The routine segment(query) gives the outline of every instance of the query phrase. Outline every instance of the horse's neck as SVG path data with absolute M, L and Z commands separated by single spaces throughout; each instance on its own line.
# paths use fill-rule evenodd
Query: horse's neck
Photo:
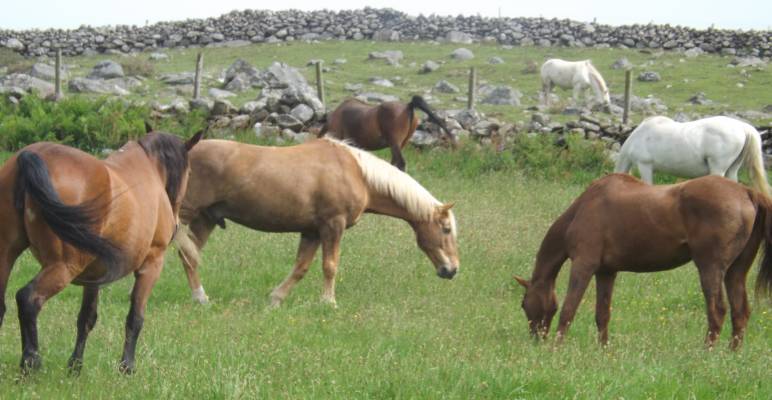
M 567 257 L 565 234 L 567 228 L 573 216 L 573 206 L 553 223 L 542 242 L 538 253 L 531 281 L 535 284 L 551 285 L 553 284 Z
M 402 219 L 408 221 L 416 220 L 415 219 L 410 212 L 391 197 L 378 193 L 371 190 L 368 197 L 369 198 L 368 203 L 366 208 L 367 212 L 389 216 Z

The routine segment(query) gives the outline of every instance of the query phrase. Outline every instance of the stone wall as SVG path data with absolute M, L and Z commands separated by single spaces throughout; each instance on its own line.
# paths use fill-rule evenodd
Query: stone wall
M 706 52 L 747 56 L 772 57 L 772 31 L 701 30 L 669 25 L 634 25 L 614 26 L 555 19 L 531 18 L 487 18 L 476 16 L 411 16 L 394 10 L 365 8 L 360 10 L 306 12 L 294 10 L 277 12 L 258 10 L 236 11 L 214 18 L 158 23 L 144 27 L 130 26 L 90 27 L 86 26 L 73 30 L 38 30 L 18 31 L 0 30 L 0 46 L 8 47 L 28 56 L 52 55 L 59 46 L 66 56 L 83 54 L 135 52 L 158 48 L 229 45 L 234 43 L 340 39 L 353 40 L 434 40 L 468 43 L 475 41 L 487 41 L 519 46 L 623 47 L 661 49 L 684 49 L 699 48 Z

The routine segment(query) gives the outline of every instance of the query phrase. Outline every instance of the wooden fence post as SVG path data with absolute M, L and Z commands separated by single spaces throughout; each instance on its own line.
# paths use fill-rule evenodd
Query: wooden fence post
M 61 84 L 61 72 L 62 64 L 61 60 L 62 56 L 62 53 L 59 47 L 56 52 L 55 65 L 55 86 L 54 101 L 60 101 L 63 97 L 62 89 Z
M 476 71 L 475 67 L 471 67 L 469 73 L 468 101 L 467 106 L 468 110 L 473 110 L 474 108 L 476 92 L 476 82 L 477 80 L 476 75 Z
M 625 72 L 624 102 L 623 119 L 623 124 L 627 124 L 629 120 L 629 115 L 631 103 L 631 96 L 632 72 L 629 68 Z
M 200 92 L 201 76 L 203 65 L 203 53 L 198 53 L 197 57 L 195 75 L 194 82 L 194 86 L 193 99 L 198 99 L 200 96 Z
M 319 99 L 323 105 L 326 110 L 325 94 L 324 91 L 323 76 L 322 65 L 322 61 L 320 60 L 315 63 L 316 77 L 317 94 Z

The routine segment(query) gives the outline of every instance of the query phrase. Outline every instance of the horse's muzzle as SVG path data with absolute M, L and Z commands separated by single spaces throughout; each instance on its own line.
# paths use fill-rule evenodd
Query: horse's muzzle
M 443 266 L 444 267 L 440 267 L 437 271 L 437 275 L 441 278 L 446 279 L 452 279 L 455 275 L 457 271 L 457 268 L 451 269 L 447 267 Z

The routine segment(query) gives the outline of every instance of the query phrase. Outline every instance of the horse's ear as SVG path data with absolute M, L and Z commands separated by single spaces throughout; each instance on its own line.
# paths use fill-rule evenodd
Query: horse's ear
M 146 133 L 149 133 L 154 131 L 153 127 L 152 127 L 148 121 L 144 121 L 145 129 Z
M 531 283 L 527 280 L 523 278 L 516 275 L 512 277 L 522 286 L 527 289 L 529 288 L 530 284 Z
M 185 144 L 186 150 L 190 151 L 195 145 L 195 144 L 199 142 L 204 135 L 205 131 L 206 130 L 201 130 L 194 135 L 189 139 L 187 140 Z
M 439 215 L 446 215 L 448 212 L 455 204 L 454 202 L 449 202 L 451 203 L 447 203 L 437 206 L 437 211 Z

